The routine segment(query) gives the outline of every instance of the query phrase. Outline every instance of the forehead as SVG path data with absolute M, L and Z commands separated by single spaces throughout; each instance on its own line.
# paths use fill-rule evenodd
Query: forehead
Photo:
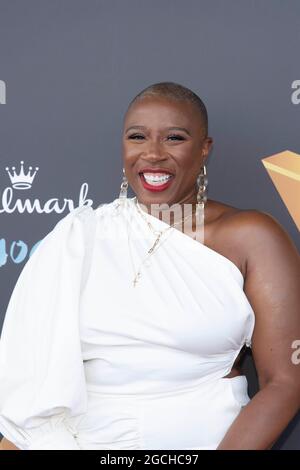
M 131 125 L 143 125 L 148 127 L 155 126 L 181 126 L 198 129 L 202 127 L 202 123 L 200 113 L 194 104 L 190 102 L 172 100 L 162 97 L 145 97 L 138 100 L 132 104 L 125 115 L 124 124 L 127 127 Z

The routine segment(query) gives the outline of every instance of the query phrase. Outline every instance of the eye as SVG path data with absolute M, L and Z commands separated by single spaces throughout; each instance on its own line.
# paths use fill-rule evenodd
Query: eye
M 171 134 L 173 135 L 169 135 L 168 138 L 172 138 L 172 140 L 184 140 L 186 139 L 182 136 L 177 134 Z
M 136 139 L 140 140 L 140 138 L 144 138 L 144 136 L 140 134 L 132 134 L 128 136 L 128 139 L 132 139 L 136 140 Z
M 136 133 L 128 136 L 128 139 L 135 140 L 140 140 L 144 139 L 144 136 L 142 134 L 138 134 Z M 171 134 L 170 136 L 169 134 L 167 138 L 171 140 L 184 140 L 186 139 L 182 136 L 178 134 Z

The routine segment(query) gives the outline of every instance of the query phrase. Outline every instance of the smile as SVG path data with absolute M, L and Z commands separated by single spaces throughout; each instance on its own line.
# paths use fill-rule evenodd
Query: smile
M 139 174 L 140 178 L 144 188 L 149 190 L 156 191 L 162 191 L 168 188 L 171 184 L 173 179 L 174 179 L 174 175 L 168 173 L 158 172 L 152 173 L 148 172 L 142 173 L 144 172 L 140 173 Z

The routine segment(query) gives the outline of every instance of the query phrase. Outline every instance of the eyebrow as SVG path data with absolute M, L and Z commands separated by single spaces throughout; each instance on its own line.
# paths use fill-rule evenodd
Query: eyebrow
M 186 132 L 189 136 L 191 136 L 190 132 L 185 128 L 181 127 L 174 126 L 166 128 L 168 130 L 178 130 Z M 127 128 L 125 132 L 127 133 L 129 130 L 134 129 L 146 129 L 146 127 L 145 126 L 137 125 L 133 125 L 128 128 Z

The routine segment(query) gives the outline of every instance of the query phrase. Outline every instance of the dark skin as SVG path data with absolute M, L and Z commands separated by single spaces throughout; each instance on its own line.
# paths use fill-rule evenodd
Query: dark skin
M 259 391 L 239 413 L 219 445 L 218 450 L 270 449 L 300 408 L 300 366 L 291 360 L 294 350 L 291 345 L 295 340 L 300 339 L 300 256 L 290 236 L 271 215 L 254 210 L 243 210 L 208 198 L 205 208 L 205 231 L 204 244 L 232 261 L 240 270 L 244 278 L 244 291 L 255 313 L 255 326 L 252 338 L 252 353 L 259 381 Z M 153 203 L 182 204 L 187 203 L 196 204 L 196 178 L 212 147 L 213 140 L 205 134 L 199 112 L 192 104 L 155 97 L 147 97 L 131 106 L 124 119 L 123 142 L 123 157 L 126 176 L 139 202 L 149 208 Z M 175 172 L 175 178 L 169 189 L 157 193 L 144 189 L 137 174 L 141 167 L 169 168 Z M 240 365 L 241 352 L 227 378 L 241 374 Z M 8 439 L 3 439 L 0 445 L 3 451 L 17 449 Z M 184 128 L 189 132 L 181 130 L 167 129 L 174 126 Z M 127 130 L 131 125 L 144 127 Z M 193 233 L 185 232 L 188 237 Z

